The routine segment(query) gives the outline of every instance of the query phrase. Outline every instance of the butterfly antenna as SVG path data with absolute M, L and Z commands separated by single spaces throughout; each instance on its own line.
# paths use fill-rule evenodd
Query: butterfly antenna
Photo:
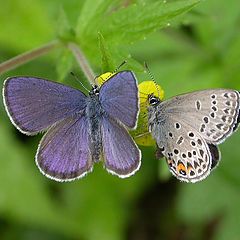
M 81 85 L 86 91 L 90 92 L 90 90 L 86 88 L 83 84 L 73 72 L 70 72 L 70 73 Z
M 155 80 L 155 79 L 151 71 L 150 71 L 148 66 L 146 62 L 144 62 L 144 65 L 147 71 L 150 76 L 151 79 L 154 83 L 158 92 L 158 98 L 160 98 L 160 92 L 159 87 L 156 81 Z
M 140 93 L 147 96 L 150 94 L 139 91 L 139 93 Z
M 118 71 L 121 67 L 127 63 L 127 61 L 125 60 L 112 72 L 114 73 L 118 72 Z

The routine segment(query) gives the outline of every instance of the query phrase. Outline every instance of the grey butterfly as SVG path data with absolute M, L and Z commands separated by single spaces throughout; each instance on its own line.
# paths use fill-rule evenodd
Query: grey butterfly
M 149 130 L 156 141 L 160 152 L 166 159 L 171 173 L 180 180 L 193 183 L 205 179 L 218 164 L 221 157 L 217 145 L 221 143 L 237 129 L 240 121 L 240 95 L 238 91 L 225 89 L 209 89 L 185 94 L 177 96 L 163 102 L 157 97 L 152 94 L 148 95 L 148 120 Z

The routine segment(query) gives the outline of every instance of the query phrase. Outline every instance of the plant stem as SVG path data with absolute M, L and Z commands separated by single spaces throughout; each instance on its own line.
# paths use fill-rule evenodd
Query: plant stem
M 0 74 L 1 74 L 15 68 L 36 58 L 49 52 L 53 49 L 61 45 L 61 43 L 57 40 L 55 40 L 51 42 L 44 45 L 40 47 L 24 53 L 17 56 L 0 64 Z
M 87 78 L 90 83 L 90 84 L 94 84 L 94 80 L 96 75 L 95 75 L 90 66 L 82 51 L 78 45 L 72 42 L 70 43 L 68 43 L 68 47 L 72 52 L 81 68 L 83 72 Z

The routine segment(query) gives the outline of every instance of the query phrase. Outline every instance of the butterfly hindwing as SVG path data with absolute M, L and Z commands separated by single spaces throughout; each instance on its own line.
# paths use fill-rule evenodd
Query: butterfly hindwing
M 218 146 L 212 144 L 208 144 L 209 149 L 211 154 L 212 159 L 211 170 L 215 169 L 217 167 L 219 162 L 221 158 L 221 153 L 219 149 L 218 150 Z
M 42 173 L 48 177 L 57 181 L 70 181 L 84 176 L 88 172 L 92 170 L 92 165 L 93 165 L 91 156 L 89 139 L 88 126 L 88 121 L 85 115 L 77 115 L 63 120 L 52 127 L 48 130 L 42 139 L 39 145 L 36 157 L 36 163 Z
M 183 128 L 177 130 L 174 126 L 174 123 L 169 116 L 165 121 L 160 124 L 154 123 L 152 125 L 151 131 L 157 143 L 159 150 L 165 157 L 171 173 L 181 181 L 190 182 L 194 182 L 199 181 L 205 178 L 209 175 L 211 168 L 211 153 L 207 143 L 201 136 L 200 134 L 193 129 L 187 126 L 183 125 Z
M 22 132 L 29 135 L 35 134 L 41 131 L 45 130 L 53 124 L 78 112 L 84 109 L 86 105 L 86 96 L 80 91 L 64 85 L 47 80 L 30 77 L 13 77 L 7 79 L 4 84 L 3 95 L 5 106 L 12 123 Z
M 140 161 L 141 157 L 141 153 L 134 141 L 125 128 L 125 127 L 120 124 L 115 120 L 107 116 L 103 116 L 102 123 L 102 134 L 104 161 L 105 166 L 108 171 L 113 174 L 117 175 L 122 178 L 124 178 L 133 175 L 139 168 L 141 163 Z

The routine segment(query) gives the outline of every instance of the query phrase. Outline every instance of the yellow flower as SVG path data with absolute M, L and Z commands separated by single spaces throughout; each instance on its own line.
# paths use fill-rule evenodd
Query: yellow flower
M 139 91 L 140 100 L 140 104 L 143 103 L 145 103 L 147 99 L 147 95 L 152 94 L 153 94 L 158 97 L 162 100 L 164 97 L 164 91 L 161 87 L 160 85 L 155 85 L 157 84 L 152 81 L 144 81 L 138 85 Z M 159 89 L 159 92 L 158 91 Z M 159 97 L 158 95 L 159 94 Z
M 102 74 L 96 78 L 96 83 L 97 81 L 98 86 L 100 86 L 111 77 L 115 75 L 117 73 L 115 72 L 107 72 Z
M 140 101 L 140 111 L 138 119 L 138 125 L 136 129 L 137 130 L 131 131 L 131 134 L 135 140 L 137 144 L 144 146 L 151 146 L 155 145 L 155 142 L 152 137 L 148 130 L 148 118 L 147 113 L 148 115 L 147 109 L 149 105 L 148 100 L 148 96 L 149 94 L 153 94 L 158 97 L 162 100 L 164 96 L 164 92 L 160 85 L 155 85 L 157 84 L 152 81 L 144 81 L 138 85 Z M 96 78 L 96 83 L 100 86 L 106 81 L 117 73 L 118 72 L 107 72 L 103 74 Z
M 145 146 L 150 146 L 155 145 L 155 142 L 148 130 L 148 113 L 147 109 L 149 105 L 148 100 L 148 96 L 149 94 L 153 94 L 158 97 L 162 100 L 164 96 L 164 92 L 160 85 L 155 85 L 157 84 L 152 81 L 145 81 L 141 83 L 140 83 L 138 87 L 139 88 L 140 106 L 140 113 L 138 119 L 138 125 L 136 130 L 132 132 L 132 136 L 133 136 L 137 144 Z

